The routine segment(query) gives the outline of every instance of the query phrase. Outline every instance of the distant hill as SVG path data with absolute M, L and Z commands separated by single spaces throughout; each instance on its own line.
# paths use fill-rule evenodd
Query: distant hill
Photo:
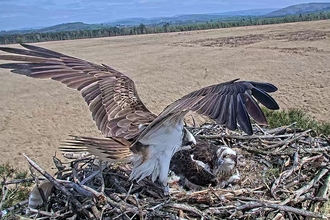
M 160 25 L 165 23 L 176 24 L 191 23 L 207 21 L 216 20 L 227 18 L 229 17 L 228 15 L 206 14 L 190 14 L 188 15 L 182 15 L 170 17 L 147 18 L 128 18 L 106 23 L 107 25 L 112 26 L 136 26 L 142 23 L 145 25 Z
M 267 14 L 276 10 L 278 10 L 278 8 L 266 8 L 264 9 L 251 9 L 247 10 L 233 11 L 221 13 L 217 13 L 218 15 L 235 16 L 261 16 Z
M 105 28 L 112 26 L 123 27 L 137 26 L 142 23 L 147 26 L 151 26 L 162 25 L 166 23 L 174 24 L 189 24 L 201 22 L 212 21 L 236 21 L 248 17 L 274 17 L 291 15 L 300 14 L 312 13 L 324 11 L 330 11 L 330 3 L 308 3 L 304 4 L 293 5 L 279 10 L 270 8 L 268 9 L 256 9 L 237 11 L 225 12 L 221 13 L 205 14 L 194 14 L 180 15 L 169 17 L 147 18 L 131 18 L 123 19 L 115 21 L 107 22 L 100 24 L 88 24 L 81 22 L 65 23 L 53 26 L 48 27 L 24 30 L 0 31 L 0 36 L 2 35 L 23 34 L 36 32 L 40 33 L 55 32 L 67 31 L 86 30 L 95 30 Z
M 55 32 L 66 31 L 85 30 L 90 30 L 101 29 L 106 27 L 109 25 L 101 24 L 88 24 L 81 22 L 74 22 L 72 23 L 65 23 L 48 27 L 24 30 L 2 31 L 1 30 L 0 35 L 20 34 L 31 33 L 36 32 L 40 33 Z
M 324 11 L 330 11 L 330 3 L 308 3 L 304 4 L 300 4 L 294 5 L 278 10 L 272 12 L 265 15 L 267 17 L 274 17 L 290 15 L 301 14 L 314 13 Z
M 200 22 L 204 22 L 214 20 L 236 20 L 243 16 L 258 16 L 266 14 L 277 9 L 253 9 L 251 10 L 247 10 L 227 12 L 222 13 L 204 14 L 195 14 L 179 15 L 171 17 L 145 18 L 131 18 L 123 19 L 111 22 L 107 22 L 100 24 L 88 24 L 81 22 L 65 23 L 53 26 L 42 28 L 28 29 L 8 31 L 0 31 L 0 35 L 23 34 L 36 32 L 40 33 L 53 32 L 67 31 L 84 30 L 92 30 L 105 28 L 111 26 L 136 26 L 142 23 L 145 25 L 161 25 L 166 23 L 175 24 L 180 24 Z
M 104 28 L 104 25 L 102 24 L 88 24 L 81 22 L 75 22 L 73 23 L 66 23 L 48 27 L 44 28 L 38 29 L 38 32 L 55 32 L 64 31 L 81 30 L 91 30 Z
M 226 12 L 222 13 L 202 14 L 194 14 L 180 15 L 169 17 L 147 18 L 132 18 L 122 19 L 115 21 L 105 23 L 111 26 L 134 26 L 138 25 L 142 23 L 145 25 L 157 25 L 165 23 L 177 24 L 188 23 L 199 22 L 203 22 L 213 20 L 224 20 L 229 19 L 233 17 L 250 16 L 260 16 L 276 10 L 276 9 L 272 8 L 267 9 L 255 9 L 238 11 Z

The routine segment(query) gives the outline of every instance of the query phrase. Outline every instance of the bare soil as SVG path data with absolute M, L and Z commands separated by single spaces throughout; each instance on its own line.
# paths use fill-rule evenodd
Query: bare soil
M 273 95 L 282 109 L 297 108 L 304 110 L 317 120 L 330 122 L 330 112 L 328 108 L 330 101 L 330 20 L 322 21 L 222 29 L 201 31 L 92 39 L 38 43 L 36 44 L 63 53 L 97 63 L 105 63 L 126 74 L 134 80 L 140 96 L 150 110 L 158 113 L 169 104 L 187 93 L 208 85 L 238 78 L 245 80 L 267 81 L 276 85 L 280 90 Z M 11 73 L 7 70 L 0 69 L 0 163 L 7 162 L 21 168 L 27 168 L 27 163 L 21 154 L 25 153 L 44 167 L 50 169 L 53 165 L 51 158 L 57 150 L 62 141 L 68 138 L 68 135 L 102 136 L 93 122 L 89 110 L 78 92 L 67 88 L 62 84 L 49 80 L 38 80 Z

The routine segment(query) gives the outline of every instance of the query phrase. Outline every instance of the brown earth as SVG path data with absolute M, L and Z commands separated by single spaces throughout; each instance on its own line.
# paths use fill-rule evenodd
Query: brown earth
M 133 36 L 39 43 L 38 45 L 97 63 L 105 63 L 125 73 L 135 81 L 140 97 L 153 112 L 158 113 L 171 102 L 192 91 L 205 86 L 237 78 L 248 80 L 267 81 L 276 85 L 280 89 L 273 96 L 277 99 L 282 109 L 295 108 L 303 109 L 316 119 L 329 122 L 330 113 L 327 108 L 330 102 L 330 20 L 324 21 L 234 28 L 201 31 Z M 0 163 L 8 162 L 18 167 L 27 168 L 27 163 L 21 154 L 25 153 L 46 168 L 54 167 L 51 158 L 62 141 L 68 138 L 68 135 L 100 136 L 101 135 L 92 121 L 89 110 L 77 91 L 69 89 L 57 82 L 49 80 L 38 80 L 11 73 L 7 70 L 0 69 Z

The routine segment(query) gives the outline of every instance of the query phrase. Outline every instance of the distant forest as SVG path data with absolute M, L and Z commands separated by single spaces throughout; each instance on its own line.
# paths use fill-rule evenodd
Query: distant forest
M 41 33 L 35 32 L 23 34 L 18 34 L 4 35 L 0 36 L 0 44 L 28 43 L 48 41 L 70 40 L 77 39 L 94 38 L 129 35 L 134 35 L 158 33 L 189 31 L 210 29 L 227 28 L 245 26 L 261 25 L 285 23 L 330 19 L 330 12 L 321 12 L 319 13 L 292 15 L 281 17 L 274 17 L 270 18 L 262 17 L 238 17 L 237 20 L 229 21 L 220 21 L 222 20 L 185 24 L 175 24 L 165 23 L 161 25 L 153 26 L 147 26 L 141 23 L 139 26 L 125 27 L 109 27 L 101 29 L 91 30 L 79 30 L 69 31 L 53 32 Z

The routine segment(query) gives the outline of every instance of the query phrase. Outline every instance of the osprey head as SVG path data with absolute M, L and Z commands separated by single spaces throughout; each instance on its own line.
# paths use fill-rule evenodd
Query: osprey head
M 218 175 L 222 175 L 231 174 L 234 170 L 236 166 L 237 162 L 237 155 L 235 151 L 228 147 L 224 146 L 223 146 L 219 148 L 216 153 L 217 157 L 216 164 L 214 170 L 214 174 Z
M 196 140 L 194 136 L 187 130 L 189 129 L 183 128 L 183 132 L 182 147 L 187 147 L 196 145 Z

